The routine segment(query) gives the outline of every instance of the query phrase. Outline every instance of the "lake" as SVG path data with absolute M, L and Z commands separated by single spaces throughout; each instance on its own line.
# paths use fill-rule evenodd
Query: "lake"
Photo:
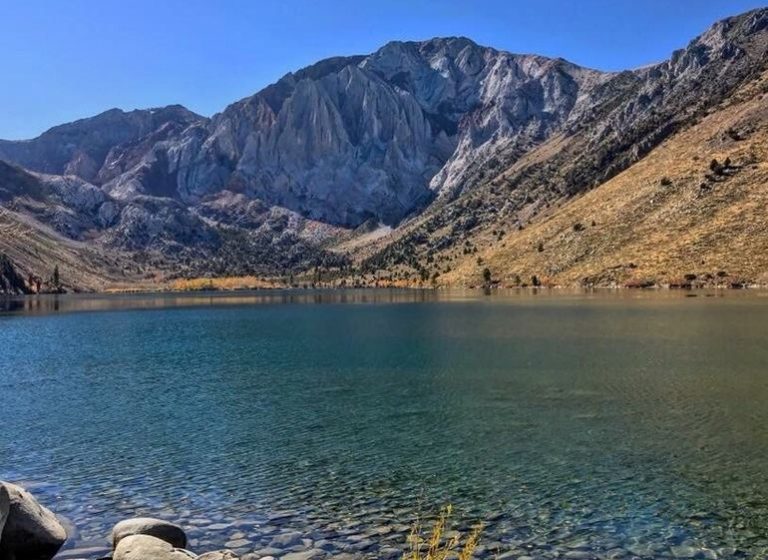
M 480 520 L 485 525 L 478 557 L 518 558 L 765 558 L 768 550 L 768 297 L 763 293 L 608 292 L 591 294 L 522 292 L 487 296 L 474 292 L 349 291 L 186 295 L 72 296 L 5 300 L 0 306 L 0 478 L 21 482 L 77 529 L 69 546 L 104 546 L 112 524 L 129 516 L 148 515 L 179 521 L 187 530 L 196 552 L 229 546 L 240 551 L 322 549 L 329 557 L 343 553 L 372 558 L 396 558 L 415 517 L 435 514 L 443 504 L 454 504 L 455 527 L 464 531 Z

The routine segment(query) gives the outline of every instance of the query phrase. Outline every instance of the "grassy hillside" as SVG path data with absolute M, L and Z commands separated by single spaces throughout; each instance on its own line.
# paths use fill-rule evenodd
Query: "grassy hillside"
M 474 236 L 472 243 L 478 250 L 462 257 L 438 279 L 441 285 L 482 285 L 484 268 L 489 268 L 493 282 L 505 286 L 531 282 L 533 276 L 548 285 L 659 285 L 768 283 L 768 75 L 764 75 L 743 87 L 690 128 L 673 136 L 637 163 L 609 181 L 579 197 L 547 208 L 521 230 L 501 232 L 504 224 L 497 223 Z

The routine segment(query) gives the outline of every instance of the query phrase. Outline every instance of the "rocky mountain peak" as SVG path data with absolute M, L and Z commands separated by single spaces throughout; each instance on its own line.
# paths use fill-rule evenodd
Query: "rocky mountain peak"
M 36 138 L 24 141 L 0 141 L 0 159 L 14 162 L 30 170 L 52 174 L 73 174 L 90 181 L 96 180 L 110 150 L 116 146 L 134 142 L 168 123 L 173 123 L 181 127 L 204 121 L 204 118 L 179 105 L 165 107 L 128 111 L 111 109 L 92 117 L 53 127 Z

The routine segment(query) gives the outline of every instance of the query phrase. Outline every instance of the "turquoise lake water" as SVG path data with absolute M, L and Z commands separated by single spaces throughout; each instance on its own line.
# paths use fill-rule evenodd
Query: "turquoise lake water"
M 768 298 L 761 294 L 685 297 L 681 294 L 535 295 L 531 293 L 496 295 L 380 291 L 177 296 L 73 297 L 7 300 L 0 305 L 0 479 L 21 481 L 76 529 L 68 546 L 103 546 L 112 524 L 131 515 L 151 515 L 179 521 L 188 531 L 196 552 L 229 546 L 240 551 L 317 549 L 329 557 L 343 553 L 372 558 L 396 558 L 415 516 L 435 513 L 442 504 L 453 503 L 457 528 L 465 530 L 478 520 L 486 523 L 478 556 L 517 558 L 766 558 L 768 549 Z

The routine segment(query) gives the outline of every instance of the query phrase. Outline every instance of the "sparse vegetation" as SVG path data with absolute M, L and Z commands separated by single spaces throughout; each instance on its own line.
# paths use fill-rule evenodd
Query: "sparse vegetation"
M 254 289 L 276 288 L 281 286 L 280 282 L 259 278 L 252 276 L 245 276 L 243 277 L 203 278 L 183 279 L 179 279 L 172 281 L 169 285 L 170 290 L 175 291 L 196 291 L 217 290 L 228 291 Z
M 458 560 L 470 560 L 478 545 L 483 528 L 481 524 L 476 525 L 469 534 L 463 536 L 455 532 L 452 536 L 448 536 L 449 524 L 453 511 L 452 506 L 449 505 L 442 509 L 438 517 L 434 522 L 428 534 L 422 534 L 423 527 L 420 519 L 415 522 L 408 538 L 410 551 L 405 555 L 404 560 L 447 560 L 452 557 Z

